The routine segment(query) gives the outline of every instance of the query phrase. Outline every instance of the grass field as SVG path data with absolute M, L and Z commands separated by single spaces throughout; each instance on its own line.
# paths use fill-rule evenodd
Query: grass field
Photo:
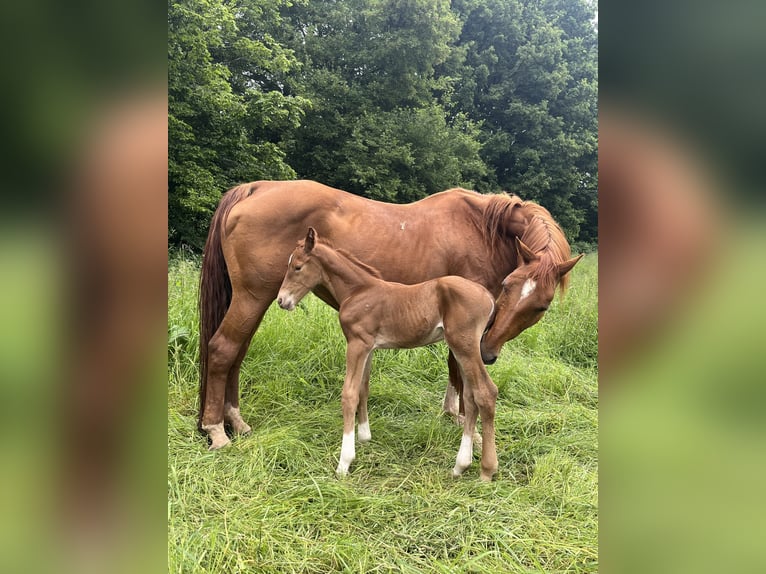
M 334 476 L 342 435 L 340 397 L 345 368 L 345 343 L 334 311 L 310 295 L 292 314 L 272 306 L 254 339 L 241 373 L 241 411 L 254 430 L 219 452 L 208 453 L 206 439 L 196 431 L 198 379 L 196 317 L 198 261 L 180 258 L 171 261 L 169 272 L 168 413 L 168 568 L 170 572 L 316 572 L 597 572 L 597 469 L 597 256 L 588 254 L 573 270 L 570 290 L 562 301 L 558 296 L 542 321 L 505 346 L 498 362 L 488 369 L 499 390 L 496 421 L 499 470 L 493 483 L 478 480 L 478 454 L 461 479 L 450 478 L 463 430 L 439 413 L 447 380 L 445 344 L 414 350 L 375 352 L 369 398 L 372 443 L 359 445 L 350 476 L 340 481 Z

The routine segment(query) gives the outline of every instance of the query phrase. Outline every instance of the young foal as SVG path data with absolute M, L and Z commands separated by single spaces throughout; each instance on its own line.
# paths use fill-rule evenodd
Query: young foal
M 453 472 L 458 477 L 471 464 L 473 437 L 477 416 L 482 415 L 483 435 L 480 479 L 490 481 L 498 468 L 494 434 L 494 419 L 497 390 L 482 361 L 480 349 L 481 337 L 494 311 L 494 298 L 484 287 L 461 277 L 448 276 L 413 285 L 385 282 L 376 271 L 342 251 L 338 251 L 320 241 L 314 229 L 309 228 L 306 238 L 300 242 L 289 258 L 287 272 L 278 294 L 278 303 L 283 309 L 292 310 L 309 291 L 320 285 L 326 288 L 339 303 L 339 318 L 347 343 L 347 369 L 342 394 L 344 425 L 341 454 L 336 473 L 344 476 L 355 457 L 354 431 L 357 408 L 359 412 L 359 441 L 364 442 L 371 440 L 367 409 L 372 351 L 377 348 L 409 348 L 427 345 L 444 339 L 455 357 L 465 381 L 464 392 L 465 416 L 463 436 Z

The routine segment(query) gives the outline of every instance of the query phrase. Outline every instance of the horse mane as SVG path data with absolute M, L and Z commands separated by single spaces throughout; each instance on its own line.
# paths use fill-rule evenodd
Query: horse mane
M 517 236 L 511 225 L 514 210 L 519 210 L 521 217 L 526 223 L 519 239 L 534 253 L 541 259 L 531 278 L 546 288 L 550 288 L 558 278 L 558 265 L 568 260 L 571 255 L 571 250 L 563 231 L 545 207 L 531 201 L 525 201 L 515 195 L 504 194 L 487 196 L 487 202 L 484 208 L 482 232 L 493 253 L 497 251 L 501 243 L 506 243 L 509 237 Z M 569 274 L 561 278 L 559 285 L 562 294 L 566 291 L 569 281 Z
M 381 273 L 375 268 L 363 262 L 349 252 L 344 249 L 335 249 L 335 251 L 347 259 L 356 266 L 359 267 L 376 278 L 383 279 Z
M 318 244 L 319 244 L 329 248 L 348 260 L 354 265 L 360 268 L 374 277 L 378 279 L 384 279 L 379 271 L 379 270 L 361 261 L 357 257 L 346 250 L 341 248 L 337 248 L 329 241 L 321 237 Z M 301 240 L 300 245 L 303 245 L 305 242 Z

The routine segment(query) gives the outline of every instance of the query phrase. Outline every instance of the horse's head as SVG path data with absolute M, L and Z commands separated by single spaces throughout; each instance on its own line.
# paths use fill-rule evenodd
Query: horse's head
M 481 346 L 482 359 L 487 364 L 494 364 L 504 343 L 516 337 L 524 330 L 534 325 L 541 319 L 553 300 L 556 288 L 562 279 L 580 259 L 581 255 L 562 263 L 552 264 L 542 256 L 535 254 L 522 242 L 516 237 L 517 268 L 503 280 L 502 291 L 496 301 L 495 315 L 492 323 L 482 339 Z
M 278 304 L 285 310 L 293 310 L 306 294 L 317 286 L 322 281 L 322 270 L 321 266 L 312 255 L 317 239 L 316 230 L 309 228 L 306 238 L 300 241 L 288 259 L 288 268 L 280 288 L 277 299 Z

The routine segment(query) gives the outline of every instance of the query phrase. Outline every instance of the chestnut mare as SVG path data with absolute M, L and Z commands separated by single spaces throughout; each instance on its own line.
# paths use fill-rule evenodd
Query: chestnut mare
M 551 302 L 556 286 L 565 289 L 569 272 L 580 258 L 569 259 L 571 250 L 561 230 L 544 207 L 507 195 L 484 195 L 461 189 L 448 190 L 407 205 L 388 204 L 362 198 L 312 181 L 261 181 L 234 187 L 223 196 L 211 222 L 202 265 L 200 288 L 200 393 L 199 428 L 209 434 L 211 450 L 228 444 L 224 421 L 237 435 L 251 430 L 239 411 L 239 370 L 251 340 L 271 302 L 276 298 L 292 246 L 312 227 L 327 240 L 341 246 L 358 259 L 377 269 L 385 280 L 412 284 L 447 275 L 459 275 L 485 286 L 496 299 L 496 318 L 482 340 L 482 359 L 489 364 L 495 361 L 502 345 L 539 320 Z M 456 416 L 465 409 L 458 396 L 462 393 L 462 379 L 452 352 L 448 358 L 449 380 L 443 410 Z M 314 294 L 337 309 L 339 304 L 328 290 L 318 286 Z
M 288 260 L 288 268 L 276 300 L 283 309 L 292 310 L 308 292 L 321 285 L 339 302 L 339 320 L 347 341 L 346 374 L 342 392 L 344 426 L 340 459 L 336 471 L 339 476 L 346 475 L 355 457 L 355 418 L 359 411 L 359 442 L 371 440 L 367 406 L 372 353 L 376 348 L 413 348 L 445 340 L 464 378 L 463 397 L 465 412 L 463 435 L 452 476 L 459 477 L 471 463 L 473 439 L 477 415 L 481 414 L 483 434 L 480 479 L 490 481 L 498 466 L 494 435 L 495 404 L 498 391 L 482 362 L 480 346 L 481 337 L 494 312 L 494 297 L 482 286 L 459 276 L 446 276 L 413 285 L 383 281 L 378 272 L 347 253 L 322 242 L 313 228 L 309 228 L 306 238 L 300 241 Z

